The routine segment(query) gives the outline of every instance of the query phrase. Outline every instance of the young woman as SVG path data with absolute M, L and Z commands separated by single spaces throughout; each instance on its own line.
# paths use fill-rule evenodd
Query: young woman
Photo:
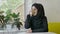
M 48 32 L 48 28 L 47 19 L 44 12 L 44 8 L 43 8 L 42 4 L 36 3 L 34 3 L 31 8 L 31 11 L 29 15 L 27 15 L 27 18 L 25 22 L 25 28 L 30 30 L 27 31 L 29 32 Z

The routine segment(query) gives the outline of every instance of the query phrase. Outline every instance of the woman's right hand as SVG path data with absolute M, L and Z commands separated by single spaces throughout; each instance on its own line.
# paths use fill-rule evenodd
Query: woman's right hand
M 30 27 L 27 31 L 27 33 L 32 33 L 32 31 Z

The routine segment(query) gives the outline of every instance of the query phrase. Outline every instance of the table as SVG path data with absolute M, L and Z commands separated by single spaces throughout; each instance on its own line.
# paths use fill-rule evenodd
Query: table
M 20 31 L 17 30 L 0 30 L 0 34 L 16 34 Z
M 33 33 L 27 33 L 25 32 L 29 29 L 21 29 L 19 33 L 18 31 L 18 34 L 57 34 L 53 32 L 45 32 Z
M 11 29 L 9 30 L 0 30 L 0 34 L 56 34 L 57 33 L 49 32 L 45 32 L 33 33 L 27 33 L 26 30 L 27 29 L 16 30 L 18 29 Z
M 49 32 L 45 32 L 33 33 L 28 33 L 23 31 L 17 30 L 9 30 L 11 31 L 5 30 L 0 30 L 0 34 L 55 34 L 57 33 Z
M 57 33 L 50 32 L 46 32 L 34 33 L 30 33 L 22 32 L 17 34 L 55 34 Z

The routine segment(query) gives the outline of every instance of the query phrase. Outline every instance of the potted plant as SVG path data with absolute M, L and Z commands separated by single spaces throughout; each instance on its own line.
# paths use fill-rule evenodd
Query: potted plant
M 19 31 L 22 24 L 22 22 L 20 22 L 19 14 L 21 13 L 16 13 L 18 14 L 14 13 L 11 13 L 11 10 L 7 10 L 6 12 L 6 16 L 3 15 L 4 11 L 0 11 L 0 28 L 3 29 L 4 29 L 4 26 L 5 28 L 8 23 L 8 25 L 13 21 L 12 25 L 10 26 L 14 27 L 15 24 L 18 29 Z M 13 19 L 13 20 L 12 21 L 12 19 Z
M 20 29 L 21 24 L 22 26 L 22 22 L 20 22 L 19 13 L 17 14 L 13 13 L 12 16 L 14 20 L 14 23 L 12 24 L 12 28 L 15 24 L 19 31 Z
M 12 29 L 13 28 L 15 24 L 18 29 L 19 31 L 20 29 L 21 24 L 22 26 L 22 22 L 20 22 L 19 14 L 21 13 L 16 13 L 18 14 L 14 13 L 11 13 L 11 10 L 7 10 L 6 14 L 8 15 L 5 16 L 5 20 L 6 24 L 9 23 L 10 20 L 10 22 L 13 21 L 12 25 Z M 12 21 L 12 19 L 13 19 L 13 20 Z
M 5 29 L 3 28 L 7 25 L 6 24 L 4 21 L 4 14 L 3 16 L 4 11 L 0 11 L 0 29 Z

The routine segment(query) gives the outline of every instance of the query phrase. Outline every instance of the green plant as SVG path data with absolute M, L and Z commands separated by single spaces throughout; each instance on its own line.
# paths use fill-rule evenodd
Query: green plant
M 12 20 L 11 19 L 11 14 L 12 14 L 10 9 L 6 11 L 5 22 L 8 23 L 8 21 Z
M 12 28 L 15 24 L 16 26 L 20 31 L 20 27 L 22 24 L 22 22 L 20 22 L 19 13 L 17 14 L 13 13 L 12 16 L 14 19 L 14 23 L 12 24 Z
M 5 11 L 0 11 L 0 28 L 2 28 L 3 29 L 6 25 L 4 18 L 5 18 L 3 14 L 4 12 Z
M 7 14 L 5 18 L 5 22 L 8 23 L 8 21 L 12 20 L 13 18 L 12 28 L 13 28 L 15 24 L 16 26 L 20 31 L 20 27 L 22 24 L 22 22 L 20 22 L 20 18 L 19 15 L 20 13 L 15 14 L 17 13 L 11 13 L 11 10 L 7 10 L 6 14 Z
M 23 25 L 22 22 L 20 22 L 19 14 L 21 13 L 19 13 L 15 14 L 17 13 L 12 13 L 11 10 L 7 10 L 6 12 L 6 16 L 5 16 L 1 14 L 5 12 L 0 12 L 0 23 L 2 24 L 1 27 L 2 28 L 3 28 L 7 25 L 5 24 L 8 24 L 12 21 L 13 21 L 12 25 L 12 29 L 13 28 L 15 24 L 19 31 L 21 29 L 19 28 Z M 14 20 L 12 20 L 12 19 L 13 19 Z M 9 23 L 9 21 L 10 21 L 10 22 Z

